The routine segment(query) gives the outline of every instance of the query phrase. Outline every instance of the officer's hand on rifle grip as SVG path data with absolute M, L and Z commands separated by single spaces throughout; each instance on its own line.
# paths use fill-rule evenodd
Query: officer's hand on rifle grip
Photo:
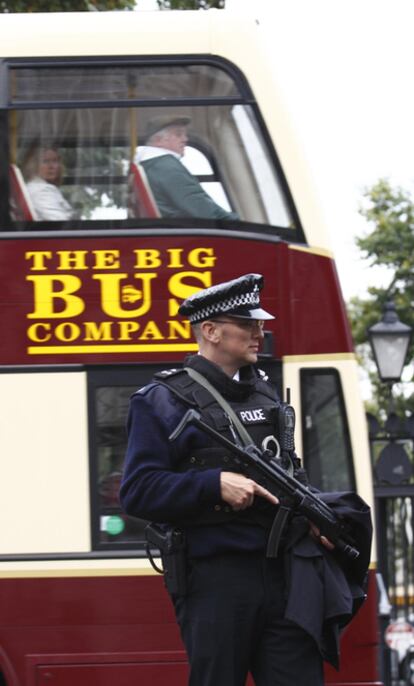
M 335 549 L 335 545 L 328 539 L 324 536 L 321 536 L 320 531 L 312 522 L 309 522 L 310 528 L 310 534 L 316 541 L 320 543 L 329 550 L 333 550 Z
M 222 500 L 226 502 L 236 511 L 243 510 L 252 505 L 256 495 L 265 498 L 274 505 L 278 504 L 278 499 L 266 489 L 255 482 L 241 474 L 234 472 L 221 472 L 220 478 L 221 494 Z

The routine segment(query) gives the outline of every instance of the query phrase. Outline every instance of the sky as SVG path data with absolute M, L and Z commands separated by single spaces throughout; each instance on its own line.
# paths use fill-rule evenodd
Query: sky
M 414 1 L 407 0 L 254 0 L 259 10 L 268 12 L 265 27 L 272 41 L 275 63 L 284 65 L 279 74 L 285 93 L 288 110 L 302 150 L 313 177 L 318 197 L 329 231 L 345 299 L 365 293 L 368 285 L 388 285 L 389 274 L 382 268 L 373 269 L 355 245 L 355 238 L 372 230 L 359 212 L 364 190 L 383 177 L 411 192 L 414 181 L 414 92 L 412 86 L 412 73 L 414 66 Z M 227 0 L 231 6 L 247 7 L 249 0 Z
M 388 285 L 388 276 L 384 270 L 372 268 L 355 245 L 355 236 L 369 232 L 368 224 L 358 211 L 363 199 L 364 190 L 383 177 L 411 192 L 414 185 L 414 95 L 413 82 L 414 60 L 414 0 L 226 0 L 226 7 L 242 12 L 254 10 L 260 16 L 267 16 L 262 26 L 271 44 L 279 81 L 283 89 L 288 113 L 313 179 L 319 203 L 328 228 L 345 300 L 354 295 L 363 295 L 369 285 Z M 141 10 L 158 8 L 155 0 L 137 0 Z

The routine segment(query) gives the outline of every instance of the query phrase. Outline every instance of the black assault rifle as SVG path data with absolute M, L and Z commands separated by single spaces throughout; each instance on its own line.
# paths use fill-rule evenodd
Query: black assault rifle
M 290 514 L 294 512 L 302 514 L 319 529 L 320 533 L 335 544 L 336 549 L 352 559 L 356 559 L 360 554 L 349 535 L 348 528 L 344 521 L 339 519 L 325 502 L 307 487 L 286 471 L 271 456 L 269 457 L 253 444 L 243 447 L 235 444 L 203 421 L 199 412 L 190 408 L 168 439 L 174 441 L 182 432 L 188 424 L 193 424 L 206 433 L 233 453 L 235 462 L 241 469 L 244 474 L 258 483 L 265 477 L 267 489 L 279 499 L 279 506 L 270 532 L 267 549 L 267 557 L 276 557 L 282 533 Z M 282 415 L 279 419 L 279 424 L 283 423 L 286 431 L 282 433 L 281 454 L 293 451 L 294 410 L 292 406 L 282 402 Z

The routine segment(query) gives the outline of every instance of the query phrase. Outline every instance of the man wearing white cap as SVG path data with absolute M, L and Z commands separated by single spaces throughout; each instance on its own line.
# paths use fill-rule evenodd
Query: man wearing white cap
M 186 168 L 181 161 L 188 140 L 187 129 L 190 122 L 190 117 L 165 115 L 150 120 L 147 130 L 145 146 L 139 149 L 137 160 L 143 166 L 158 208 L 162 217 L 173 217 L 186 218 L 193 217 L 217 220 L 238 220 L 237 214 L 226 210 L 216 203 L 203 188 L 198 180 Z

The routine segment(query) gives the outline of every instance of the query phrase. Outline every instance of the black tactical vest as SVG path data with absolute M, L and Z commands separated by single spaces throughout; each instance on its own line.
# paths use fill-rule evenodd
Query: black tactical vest
M 277 409 L 280 403 L 275 390 L 258 376 L 245 398 L 231 399 L 227 395 L 226 399 L 250 435 L 254 444 L 263 450 L 267 449 L 276 454 L 279 449 L 278 438 L 276 434 L 277 420 Z M 155 380 L 168 388 L 173 393 L 187 404 L 198 409 L 202 420 L 234 443 L 235 439 L 228 418 L 221 407 L 208 390 L 195 381 L 183 369 L 161 372 L 155 375 Z M 275 515 L 275 508 L 263 498 L 256 498 L 253 506 L 242 511 L 234 512 L 228 504 L 218 503 L 208 508 L 196 518 L 192 518 L 191 523 L 196 524 L 218 523 L 228 521 L 243 521 L 269 527 Z M 183 455 L 177 468 L 179 472 L 191 469 L 198 469 L 202 470 L 220 467 L 227 471 L 241 471 L 234 461 L 232 454 L 216 443 L 206 435 L 206 448 L 192 450 L 189 455 Z M 261 485 L 266 486 L 265 480 L 260 480 Z

